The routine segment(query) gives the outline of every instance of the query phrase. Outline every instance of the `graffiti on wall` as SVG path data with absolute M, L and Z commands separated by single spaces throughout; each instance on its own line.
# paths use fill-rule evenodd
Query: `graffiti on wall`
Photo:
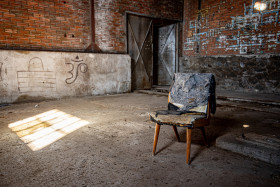
M 248 54 L 252 53 L 261 54 L 265 48 L 272 51 L 276 49 L 280 43 L 280 31 L 272 32 L 270 30 L 263 32 L 261 30 L 263 26 L 271 25 L 277 27 L 280 25 L 280 16 L 279 12 L 280 8 L 280 0 L 264 0 L 263 2 L 267 4 L 267 9 L 263 11 L 257 11 L 253 9 L 256 0 L 252 0 L 251 4 L 247 6 L 244 3 L 244 14 L 241 16 L 232 16 L 229 21 L 221 20 L 215 26 L 211 25 L 211 21 L 214 21 L 217 13 L 219 13 L 224 6 L 230 6 L 231 9 L 234 9 L 234 1 L 230 0 L 223 0 L 216 5 L 197 11 L 197 14 L 201 19 L 191 20 L 187 29 L 188 32 L 187 37 L 184 42 L 184 50 L 189 51 L 197 50 L 198 44 L 201 50 L 207 50 L 209 46 L 218 49 L 222 49 L 226 51 L 234 51 L 241 54 Z
M 20 93 L 34 92 L 55 92 L 56 90 L 56 77 L 54 72 L 45 70 L 44 67 L 42 60 L 38 57 L 31 58 L 28 64 L 28 71 L 17 71 L 18 87 L 18 89 Z
M 69 58 L 68 60 L 67 58 L 65 64 L 67 64 L 71 66 L 71 70 L 67 72 L 71 75 L 71 76 L 65 79 L 65 81 L 67 84 L 71 84 L 75 82 L 78 76 L 79 72 L 84 73 L 86 73 L 88 69 L 87 64 L 82 62 L 84 61 L 78 57 L 80 56 L 76 56 L 76 58 L 75 59 L 71 59 L 71 62 L 69 62 Z

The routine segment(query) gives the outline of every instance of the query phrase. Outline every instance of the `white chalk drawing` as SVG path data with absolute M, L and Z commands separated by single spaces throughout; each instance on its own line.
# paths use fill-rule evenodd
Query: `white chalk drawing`
M 78 58 L 80 57 L 78 56 L 77 55 L 75 59 L 71 59 L 72 62 L 65 62 L 65 64 L 67 64 L 71 65 L 71 70 L 67 72 L 72 75 L 68 78 L 67 77 L 65 81 L 67 84 L 71 84 L 75 82 L 78 76 L 79 72 L 84 73 L 86 73 L 88 69 L 87 64 L 83 63 L 82 64 L 83 60 Z M 66 59 L 66 61 L 69 61 L 69 59 Z
M 28 64 L 28 71 L 19 71 L 17 72 L 18 84 L 18 89 L 20 93 L 39 92 L 55 92 L 56 90 L 56 77 L 54 72 L 52 71 L 46 71 L 44 70 L 44 66 L 42 61 L 39 57 L 35 57 L 31 59 L 30 60 Z
M 247 54 L 247 47 L 242 46 L 240 49 L 240 54 Z
M 261 34 L 253 34 L 258 33 L 262 26 L 267 25 L 274 25 L 279 28 L 280 20 L 280 0 L 263 0 L 262 2 L 267 4 L 267 9 L 263 11 L 257 11 L 253 9 L 254 5 L 257 0 L 252 0 L 252 3 L 248 6 L 244 4 L 244 16 L 235 16 L 231 17 L 231 21 L 219 21 L 218 27 L 214 28 L 209 28 L 209 22 L 214 21 L 215 12 L 219 12 L 220 8 L 226 6 L 231 6 L 231 10 L 235 7 L 232 5 L 235 1 L 224 0 L 211 7 L 211 9 L 208 7 L 197 12 L 197 15 L 202 19 L 191 20 L 187 29 L 188 32 L 193 32 L 192 36 L 186 38 L 184 42 L 184 50 L 189 51 L 193 51 L 197 49 L 193 46 L 200 45 L 202 49 L 207 49 L 208 42 L 214 40 L 215 44 L 214 48 L 218 48 L 223 49 L 226 51 L 235 51 L 241 54 L 248 54 L 250 48 L 250 51 L 261 53 L 260 46 L 262 50 L 265 47 L 269 48 L 274 49 L 278 48 L 280 43 L 279 33 L 271 33 L 271 31 L 266 31 Z M 222 33 L 228 33 L 229 30 L 232 34 L 230 35 Z M 205 32 L 200 32 L 202 30 Z M 223 35 L 223 38 L 220 36 Z
M 1 61 L 0 63 L 0 81 L 2 81 L 3 80 L 2 75 L 2 67 L 3 63 Z

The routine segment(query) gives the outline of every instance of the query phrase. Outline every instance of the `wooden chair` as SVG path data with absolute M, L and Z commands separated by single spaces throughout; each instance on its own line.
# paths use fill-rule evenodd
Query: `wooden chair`
M 155 155 L 156 148 L 161 125 L 167 125 L 172 126 L 176 136 L 177 140 L 180 141 L 180 138 L 177 130 L 177 126 L 182 127 L 186 127 L 186 163 L 190 164 L 191 135 L 193 128 L 198 128 L 201 130 L 204 140 L 205 145 L 208 146 L 205 130 L 204 126 L 206 126 L 210 124 L 211 113 L 215 113 L 215 80 L 213 74 L 188 74 L 178 73 L 174 75 L 174 81 L 171 87 L 168 98 L 168 111 L 159 111 L 150 113 L 150 120 L 156 123 L 154 138 L 153 151 L 153 155 Z M 190 101 L 192 106 L 188 107 L 186 106 Z M 189 85 L 188 81 L 193 81 Z M 194 93 L 200 90 L 200 93 Z M 199 98 L 193 98 L 194 96 Z M 203 78 L 196 78 L 201 77 Z M 180 92 L 182 93 L 175 93 Z

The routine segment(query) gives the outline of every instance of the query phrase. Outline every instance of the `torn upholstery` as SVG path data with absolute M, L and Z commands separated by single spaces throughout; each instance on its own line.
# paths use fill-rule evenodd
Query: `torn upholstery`
M 168 106 L 168 110 L 163 110 L 150 113 L 150 119 L 155 122 L 161 124 L 187 126 L 191 125 L 196 119 L 205 118 L 207 117 L 208 100 L 211 99 L 210 106 L 210 111 L 214 114 L 216 110 L 216 105 L 215 88 L 216 84 L 215 82 L 214 75 L 210 73 L 176 73 L 174 75 L 173 82 L 170 89 L 169 96 Z

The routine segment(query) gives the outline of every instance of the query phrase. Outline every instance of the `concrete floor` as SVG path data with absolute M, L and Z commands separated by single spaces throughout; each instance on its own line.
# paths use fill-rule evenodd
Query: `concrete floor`
M 149 121 L 148 112 L 167 108 L 167 96 L 148 95 L 136 93 L 119 95 L 77 98 L 72 98 L 34 103 L 15 104 L 8 106 L 0 107 L 0 186 L 188 186 L 280 186 L 280 168 L 254 159 L 220 149 L 215 146 L 215 139 L 227 133 L 242 134 L 242 124 L 250 124 L 250 130 L 259 133 L 274 133 L 279 136 L 280 126 L 279 128 L 280 117 L 277 111 L 270 112 L 270 107 L 261 106 L 265 109 L 261 111 L 239 107 L 233 103 L 223 101 L 218 104 L 217 112 L 212 118 L 211 125 L 205 129 L 211 144 L 209 148 L 203 147 L 203 140 L 199 130 L 194 130 L 192 136 L 191 165 L 185 165 L 185 128 L 179 128 L 179 132 L 183 142 L 177 142 L 172 128 L 168 126 L 162 126 L 156 156 L 152 156 L 152 149 L 154 129 L 154 124 Z M 38 133 L 44 133 L 47 129 L 52 131 L 51 136 L 33 138 Z M 37 124 L 39 119 L 46 122 L 25 129 L 25 125 L 32 123 Z M 41 144 L 49 141 L 49 145 L 45 144 L 40 147 L 40 138 L 43 138 Z M 46 112 L 53 113 L 45 116 L 37 116 Z M 54 114 L 57 114 L 55 119 L 46 119 Z M 65 119 L 73 119 L 67 123 Z

